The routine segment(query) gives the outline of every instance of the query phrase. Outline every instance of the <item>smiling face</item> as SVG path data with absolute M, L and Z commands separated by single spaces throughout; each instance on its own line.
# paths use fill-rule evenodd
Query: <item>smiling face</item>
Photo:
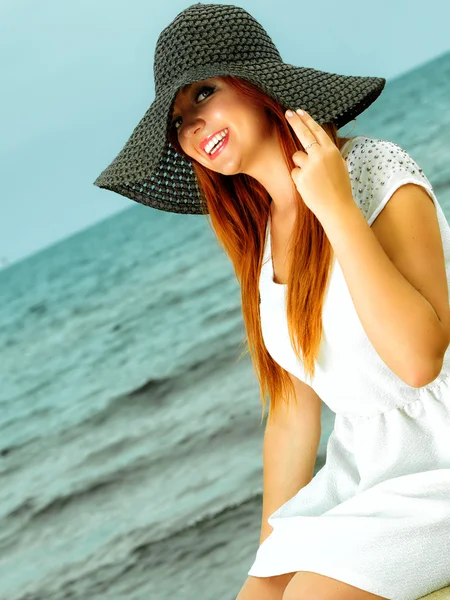
M 254 106 L 223 79 L 216 77 L 196 82 L 178 91 L 174 105 L 171 122 L 181 148 L 187 155 L 207 168 L 226 175 L 241 173 L 253 174 L 254 167 L 266 150 L 276 142 L 277 136 L 264 110 Z M 210 147 L 207 143 L 217 134 L 226 133 L 220 149 L 215 153 L 207 154 Z

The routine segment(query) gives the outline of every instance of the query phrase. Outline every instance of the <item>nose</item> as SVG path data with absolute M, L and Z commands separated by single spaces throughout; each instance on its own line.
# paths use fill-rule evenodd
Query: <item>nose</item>
M 183 125 L 185 139 L 191 144 L 196 147 L 197 150 L 200 150 L 200 144 L 202 137 L 201 130 L 204 129 L 205 121 L 199 117 L 189 118 L 189 121 L 185 122 Z
M 191 118 L 187 118 L 185 121 L 184 125 L 184 129 L 186 137 L 190 138 L 194 136 L 197 130 L 202 127 L 202 123 L 204 126 L 204 120 L 199 117 L 195 117 Z

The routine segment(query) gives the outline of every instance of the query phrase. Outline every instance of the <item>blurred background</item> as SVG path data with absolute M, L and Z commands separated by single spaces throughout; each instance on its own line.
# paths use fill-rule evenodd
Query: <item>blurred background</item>
M 118 153 L 154 98 L 153 57 L 158 35 L 190 2 L 107 1 L 1 0 L 0 7 L 1 126 L 0 163 L 0 600 L 80 599 L 233 600 L 245 580 L 260 541 L 263 427 L 257 381 L 248 355 L 239 360 L 245 336 L 238 285 L 231 265 L 202 216 L 163 213 L 94 186 L 93 181 Z M 450 213 L 450 5 L 445 0 L 376 2 L 318 0 L 311 5 L 285 0 L 262 3 L 248 0 L 239 3 L 264 26 L 287 63 L 343 74 L 386 77 L 386 88 L 376 102 L 359 117 L 352 133 L 394 141 L 411 154 L 432 184 L 448 220 Z M 327 442 L 335 417 L 324 404 L 321 442 L 315 472 L 324 464 Z M 340 130 L 341 137 L 352 130 L 353 122 Z

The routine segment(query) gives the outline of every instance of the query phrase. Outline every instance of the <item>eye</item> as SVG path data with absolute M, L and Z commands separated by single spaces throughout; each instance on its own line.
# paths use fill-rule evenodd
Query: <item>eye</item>
M 196 97 L 196 99 L 202 94 L 204 90 L 212 90 L 212 91 L 216 88 L 209 86 L 202 86 L 202 87 L 199 91 Z
M 216 87 L 210 86 L 202 86 L 195 97 L 196 101 L 200 95 L 206 90 L 207 91 L 214 91 Z M 177 117 L 171 124 L 171 127 L 176 130 L 180 129 L 176 126 L 176 124 L 180 118 L 181 117 Z

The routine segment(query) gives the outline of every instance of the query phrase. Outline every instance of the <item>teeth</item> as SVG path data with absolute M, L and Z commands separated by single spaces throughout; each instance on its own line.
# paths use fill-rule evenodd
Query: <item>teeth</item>
M 216 143 L 225 137 L 228 131 L 227 127 L 220 133 L 215 135 L 208 143 L 205 147 L 205 151 L 209 154 L 214 146 L 216 145 Z
M 212 149 L 209 154 L 215 153 L 223 144 L 223 140 L 220 140 Z
M 226 135 L 227 131 L 228 130 L 225 130 L 219 134 L 215 135 L 213 139 L 209 141 L 205 148 L 205 151 L 209 154 L 214 146 Z

